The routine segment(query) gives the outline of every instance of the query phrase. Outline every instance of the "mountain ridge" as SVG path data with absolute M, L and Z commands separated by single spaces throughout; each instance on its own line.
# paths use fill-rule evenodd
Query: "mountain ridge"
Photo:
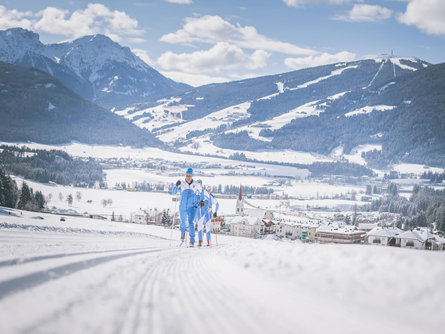
M 13 28 L 0 32 L 0 61 L 25 66 L 38 68 L 57 78 L 68 87 L 83 97 L 107 108 L 126 105 L 146 100 L 153 97 L 179 93 L 190 88 L 188 85 L 176 82 L 163 76 L 132 53 L 130 49 L 122 46 L 105 36 L 100 34 L 82 37 L 71 41 L 53 44 L 42 44 L 37 33 L 19 28 Z
M 192 153 L 204 152 L 208 146 L 215 151 L 222 149 L 243 151 L 292 150 L 330 155 L 333 150 L 340 147 L 344 154 L 350 154 L 351 150 L 361 145 L 381 146 L 380 154 L 367 155 L 368 159 L 379 165 L 394 163 L 398 161 L 423 162 L 444 166 L 443 140 L 439 133 L 443 126 L 431 124 L 434 147 L 428 147 L 412 138 L 414 134 L 405 128 L 404 132 L 409 143 L 405 148 L 399 142 L 397 151 L 389 142 L 389 126 L 396 120 L 400 123 L 403 116 L 399 116 L 403 106 L 409 106 L 410 94 L 403 94 L 404 89 L 399 85 L 412 77 L 417 80 L 417 74 L 435 66 L 413 57 L 382 56 L 374 58 L 327 65 L 280 74 L 220 84 L 212 84 L 195 88 L 177 96 L 162 100 L 157 104 L 137 105 L 127 109 L 114 112 L 151 131 L 160 139 L 170 145 Z M 428 86 L 439 98 L 444 90 L 439 86 Z M 399 139 L 401 128 L 395 127 L 393 140 Z M 413 104 L 417 108 L 416 115 L 422 115 L 421 109 L 426 106 Z M 441 109 L 436 109 L 432 114 L 439 115 Z M 427 75 L 434 76 L 434 70 L 429 70 Z M 397 92 L 397 99 L 389 98 Z M 411 117 L 421 123 L 421 118 Z M 175 119 L 172 115 L 183 116 Z
M 91 102 L 84 99 L 42 70 L 0 62 L 0 116 L 2 121 L 0 125 L 0 140 L 9 142 L 26 141 L 32 141 L 49 144 L 62 144 L 77 141 L 85 143 L 96 144 L 147 146 L 163 147 L 164 145 L 149 132 L 140 128 L 100 107 Z

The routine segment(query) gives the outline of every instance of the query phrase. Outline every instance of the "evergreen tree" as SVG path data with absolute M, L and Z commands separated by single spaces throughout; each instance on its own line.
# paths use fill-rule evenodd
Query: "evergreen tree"
M 6 174 L 3 170 L 0 170 L 0 205 L 7 207 L 13 208 L 17 206 L 16 205 L 18 198 L 18 190 L 16 182 L 10 178 L 10 176 Z
M 25 209 L 28 205 L 33 203 L 32 193 L 31 190 L 28 185 L 24 182 L 22 183 L 22 187 L 20 191 L 20 196 L 17 208 L 21 209 Z
M 69 205 L 72 205 L 73 201 L 73 197 L 72 194 L 69 194 L 67 198 L 67 201 Z
M 371 195 L 372 193 L 372 189 L 371 185 L 367 185 L 366 188 L 366 193 L 367 195 Z
M 168 213 L 168 210 L 163 210 L 162 214 L 161 223 L 162 225 L 167 226 L 165 225 L 170 225 L 171 223 L 171 218 Z
M 398 188 L 396 184 L 392 183 L 390 183 L 388 187 L 388 188 L 387 192 L 393 196 L 397 196 L 398 194 Z
M 36 191 L 35 198 L 35 204 L 36 204 L 38 209 L 43 209 L 46 203 L 45 204 L 45 199 L 41 191 Z

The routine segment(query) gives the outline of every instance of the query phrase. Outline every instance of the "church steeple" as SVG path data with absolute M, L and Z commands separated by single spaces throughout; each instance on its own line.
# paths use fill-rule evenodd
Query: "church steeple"
M 238 199 L 236 205 L 236 214 L 239 215 L 244 216 L 244 199 L 242 197 L 242 188 L 240 184 L 239 194 Z

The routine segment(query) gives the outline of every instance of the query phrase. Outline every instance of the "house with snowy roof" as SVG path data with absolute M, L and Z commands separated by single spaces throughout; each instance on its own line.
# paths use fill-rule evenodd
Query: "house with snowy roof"
M 434 250 L 445 250 L 445 237 L 442 237 L 438 235 L 435 235 L 435 239 L 436 240 L 432 241 L 431 249 Z
M 371 231 L 367 232 L 365 239 L 365 243 L 374 245 L 391 246 L 397 246 L 397 236 L 403 233 L 403 231 L 397 228 L 393 227 L 385 227 L 375 226 Z
M 259 217 L 245 216 L 236 216 L 227 222 L 230 226 L 230 234 L 236 236 L 248 237 L 253 238 L 257 238 L 260 236 L 263 223 Z
M 355 226 L 351 225 L 342 225 L 335 223 L 331 223 L 324 225 L 322 225 L 316 229 L 315 236 L 315 241 L 322 243 L 338 243 L 345 244 L 362 243 L 364 240 L 365 232 L 360 230 Z
M 359 222 L 358 224 L 358 228 L 363 231 L 368 232 L 372 230 L 378 226 L 378 224 L 376 223 L 363 222 Z
M 406 231 L 401 234 L 397 236 L 398 242 L 402 248 L 404 248 L 425 249 L 425 244 L 426 240 L 422 237 L 418 231 L 415 230 L 411 231 Z
M 300 222 L 278 222 L 276 229 L 276 234 L 278 237 L 291 239 L 293 240 L 297 239 L 301 239 L 302 232 L 306 232 L 306 241 L 315 241 L 315 235 L 316 231 L 320 224 L 303 221 Z

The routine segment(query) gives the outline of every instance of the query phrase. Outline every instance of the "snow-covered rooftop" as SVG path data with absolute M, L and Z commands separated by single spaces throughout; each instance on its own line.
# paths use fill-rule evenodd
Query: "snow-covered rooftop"
M 257 217 L 249 216 L 236 216 L 226 223 L 231 224 L 238 224 L 251 225 L 255 225 L 261 222 L 261 219 Z
M 403 233 L 403 231 L 397 228 L 389 227 L 380 227 L 378 226 L 376 227 L 367 233 L 367 236 L 371 236 L 390 237 L 394 237 L 399 235 Z

